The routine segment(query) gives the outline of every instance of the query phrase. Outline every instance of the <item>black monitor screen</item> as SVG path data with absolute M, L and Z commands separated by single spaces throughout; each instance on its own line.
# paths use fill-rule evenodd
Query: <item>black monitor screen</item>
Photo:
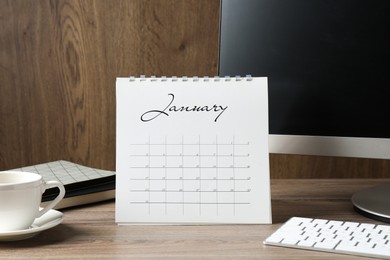
M 390 138 L 390 0 L 222 0 L 221 25 L 220 76 L 250 75 L 268 77 L 270 134 L 370 137 Z

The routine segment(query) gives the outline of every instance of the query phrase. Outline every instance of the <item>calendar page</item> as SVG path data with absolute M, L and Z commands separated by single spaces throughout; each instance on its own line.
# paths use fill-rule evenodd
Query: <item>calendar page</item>
M 142 223 L 189 224 L 240 223 L 254 224 L 271 223 L 271 215 L 268 140 L 268 99 L 266 78 L 117 78 L 117 146 L 116 193 L 116 222 L 120 224 Z

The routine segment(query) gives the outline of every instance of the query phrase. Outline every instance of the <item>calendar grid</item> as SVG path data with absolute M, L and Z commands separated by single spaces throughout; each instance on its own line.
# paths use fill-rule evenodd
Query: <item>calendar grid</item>
M 251 203 L 247 199 L 236 200 L 243 194 L 252 192 L 249 184 L 251 179 L 247 171 L 250 169 L 250 165 L 246 164 L 251 154 L 241 152 L 249 150 L 250 142 L 235 143 L 235 136 L 231 137 L 231 142 L 220 143 L 217 135 L 215 141 L 202 143 L 199 135 L 196 142 L 184 142 L 185 137 L 181 136 L 181 142 L 176 143 L 169 141 L 169 137 L 165 136 L 162 142 L 152 142 L 149 135 L 147 142 L 131 143 L 130 166 L 131 172 L 130 182 L 134 185 L 128 190 L 134 194 L 134 199 L 130 201 L 131 204 L 146 205 L 149 216 L 154 205 L 164 205 L 163 211 L 165 215 L 169 214 L 169 205 L 182 205 L 181 211 L 184 216 L 186 212 L 186 205 L 198 205 L 197 211 L 201 217 L 203 209 L 202 205 L 215 205 L 216 216 L 219 214 L 219 205 L 232 205 L 231 210 L 235 216 L 236 205 L 246 205 Z M 236 153 L 236 146 L 243 147 L 240 154 Z M 168 150 L 173 147 L 178 147 L 174 152 Z M 192 153 L 185 151 L 193 146 Z M 237 182 L 241 183 L 241 187 L 237 188 Z M 238 170 L 241 174 L 236 176 Z M 140 160 L 147 164 L 142 164 Z

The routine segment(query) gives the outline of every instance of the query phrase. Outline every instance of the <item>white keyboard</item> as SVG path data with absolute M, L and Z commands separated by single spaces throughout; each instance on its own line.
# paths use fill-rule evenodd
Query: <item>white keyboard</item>
M 386 225 L 379 225 L 364 223 L 336 221 L 330 220 L 293 217 L 284 224 L 263 242 L 264 244 L 269 245 L 312 250 L 372 257 L 390 259 L 390 226 Z

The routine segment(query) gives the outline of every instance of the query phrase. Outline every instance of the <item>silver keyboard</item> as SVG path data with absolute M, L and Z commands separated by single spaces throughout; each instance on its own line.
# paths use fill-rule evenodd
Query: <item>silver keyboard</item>
M 284 224 L 263 242 L 267 245 L 269 245 L 329 252 L 362 256 L 375 257 L 385 259 L 390 259 L 390 226 L 386 225 L 378 225 L 365 223 L 349 222 L 331 220 L 293 217 Z

